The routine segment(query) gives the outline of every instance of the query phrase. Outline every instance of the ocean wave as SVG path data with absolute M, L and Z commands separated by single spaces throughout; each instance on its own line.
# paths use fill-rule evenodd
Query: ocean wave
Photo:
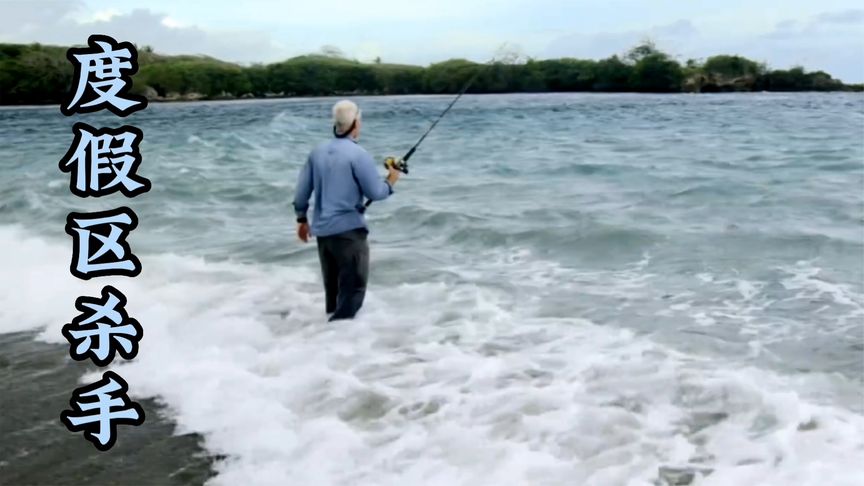
M 757 194 L 761 194 L 765 192 L 763 188 L 754 185 L 739 183 L 733 183 L 728 180 L 723 183 L 719 183 L 701 184 L 685 188 L 669 194 L 668 198 L 682 198 L 712 196 L 730 197 Z
M 848 95 L 647 96 L 611 95 L 466 96 L 428 138 L 393 198 L 368 212 L 373 270 L 366 305 L 356 321 L 337 326 L 325 323 L 315 244 L 295 245 L 290 200 L 296 175 L 310 148 L 328 136 L 330 98 L 160 106 L 141 114 L 140 126 L 147 134 L 142 175 L 153 178 L 154 191 L 132 201 L 143 226 L 131 239 L 145 266 L 139 278 L 78 282 L 67 273 L 72 246 L 61 225 L 71 207 L 117 206 L 117 198 L 83 201 L 68 193 L 68 179 L 47 156 L 68 150 L 70 121 L 47 110 L 30 110 L 5 124 L 15 146 L 0 146 L 5 185 L 0 190 L 0 221 L 18 226 L 0 226 L 0 331 L 44 330 L 39 338 L 67 346 L 58 329 L 74 315 L 74 299 L 113 284 L 129 296 L 129 311 L 146 329 L 139 358 L 114 366 L 129 381 L 133 397 L 157 396 L 182 433 L 198 432 L 218 462 L 213 484 L 651 484 L 676 471 L 695 476 L 693 484 L 855 484 L 863 457 L 860 372 L 862 220 L 859 173 L 820 146 L 819 133 L 860 160 L 859 113 L 843 109 Z M 368 121 L 362 144 L 377 157 L 413 142 L 452 97 L 361 99 Z M 813 97 L 825 105 L 819 116 L 797 117 Z M 21 122 L 40 130 L 19 130 Z
M 864 458 L 864 417 L 808 398 L 825 388 L 819 376 L 790 377 L 680 353 L 624 330 L 597 325 L 578 318 L 542 318 L 501 291 L 470 283 L 450 284 L 429 282 L 370 289 L 368 306 L 354 323 L 329 325 L 321 314 L 322 301 L 313 264 L 284 268 L 209 263 L 167 255 L 152 255 L 139 279 L 113 281 L 129 298 L 128 310 L 146 330 L 138 358 L 111 366 L 130 383 L 132 397 L 157 396 L 183 433 L 199 432 L 211 454 L 223 456 L 209 484 L 478 484 L 610 484 L 658 481 L 662 471 L 690 469 L 702 484 L 822 484 L 829 475 L 834 485 L 855 484 L 857 467 Z M 62 344 L 59 327 L 71 317 L 73 297 L 98 291 L 95 283 L 80 284 L 66 274 L 67 248 L 7 227 L 0 229 L 0 245 L 24 244 L 25 252 L 3 259 L 4 278 L 16 278 L 15 291 L 5 294 L 0 321 L 5 332 L 25 326 L 44 328 L 42 339 Z M 489 266 L 530 273 L 532 265 L 546 265 L 523 251 L 490 261 Z
M 850 160 L 846 157 L 839 157 L 832 160 L 849 160 L 845 162 L 830 164 L 815 165 L 818 170 L 834 172 L 841 172 L 860 171 L 864 170 L 864 162 Z M 822 160 L 827 160 L 829 159 L 822 158 Z
M 429 209 L 425 207 L 417 205 L 409 205 L 400 207 L 388 214 L 385 219 L 400 225 L 407 225 L 411 227 L 429 229 L 439 229 L 447 227 L 459 227 L 469 224 L 481 222 L 485 220 L 485 218 L 465 212 L 460 212 Z
M 560 176 L 572 174 L 581 175 L 606 175 L 610 176 L 628 172 L 641 171 L 640 167 L 629 166 L 614 164 L 575 163 L 563 165 L 554 171 Z

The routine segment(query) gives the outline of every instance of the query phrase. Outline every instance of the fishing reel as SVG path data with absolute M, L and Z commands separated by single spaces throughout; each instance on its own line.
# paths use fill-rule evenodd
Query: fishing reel
M 408 167 L 407 162 L 402 159 L 398 159 L 394 157 L 386 157 L 384 163 L 384 167 L 389 170 L 392 167 L 397 170 L 407 175 L 408 173 Z

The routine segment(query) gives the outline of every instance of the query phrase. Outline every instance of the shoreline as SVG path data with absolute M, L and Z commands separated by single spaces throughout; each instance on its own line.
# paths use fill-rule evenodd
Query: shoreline
M 771 68 L 766 64 L 739 55 L 717 54 L 703 60 L 689 59 L 684 63 L 659 49 L 651 41 L 644 41 L 625 52 L 601 59 L 554 58 L 509 58 L 480 63 L 461 58 L 454 58 L 422 66 L 383 62 L 379 58 L 370 64 L 332 52 L 314 53 L 296 56 L 278 62 L 243 65 L 201 55 L 163 55 L 145 47 L 139 54 L 130 92 L 155 102 L 295 97 L 300 96 L 377 96 L 415 94 L 456 95 L 470 79 L 470 92 L 495 94 L 575 92 L 610 93 L 696 93 L 754 92 L 864 91 L 864 83 L 849 84 L 821 70 L 812 71 L 800 66 L 783 69 Z M 74 82 L 67 57 L 70 47 L 0 43 L 0 71 L 7 75 L 0 89 L 0 104 L 61 103 Z
M 177 435 L 175 422 L 166 416 L 164 407 L 156 399 L 131 397 L 143 406 L 146 416 L 145 423 L 137 427 L 119 426 L 116 446 L 106 453 L 100 452 L 79 433 L 68 432 L 59 420 L 61 411 L 68 408 L 71 393 L 82 384 L 78 381 L 84 373 L 96 371 L 93 366 L 71 360 L 65 346 L 38 341 L 39 332 L 26 331 L 0 334 L 0 381 L 7 392 L 0 401 L 4 414 L 15 420 L 0 420 L 0 433 L 4 438 L 0 446 L 0 476 L 5 484 L 80 484 L 86 482 L 103 485 L 123 485 L 134 477 L 136 485 L 171 486 L 202 484 L 215 475 L 214 463 L 221 459 L 203 448 L 201 435 L 191 433 Z
M 223 102 L 248 102 L 298 100 L 312 100 L 342 98 L 394 98 L 417 97 L 449 97 L 457 93 L 421 93 L 405 94 L 341 93 L 342 94 L 294 96 L 233 97 L 198 97 L 156 98 L 148 99 L 148 103 L 169 105 L 176 104 L 210 102 L 208 103 Z M 672 92 L 654 93 L 631 91 L 610 92 L 594 91 L 564 91 L 530 92 L 474 93 L 465 93 L 465 97 L 478 96 L 535 95 L 595 95 L 599 96 L 620 95 L 643 96 L 659 96 L 670 97 L 684 95 L 699 95 L 716 96 L 720 95 L 785 94 L 801 94 L 805 93 L 832 94 L 845 94 L 864 93 L 864 91 L 852 90 L 802 90 L 800 91 L 734 91 L 712 92 Z M 8 104 L 0 103 L 0 109 L 60 107 L 61 102 L 53 101 L 37 104 Z

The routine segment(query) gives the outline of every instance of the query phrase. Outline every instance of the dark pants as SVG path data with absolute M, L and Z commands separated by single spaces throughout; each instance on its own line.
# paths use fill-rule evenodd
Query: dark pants
M 317 238 L 317 243 L 325 290 L 326 300 L 326 313 L 331 314 L 330 320 L 345 319 L 353 318 L 362 305 L 364 300 L 369 270 L 369 248 L 367 240 L 368 232 L 364 227 L 339 234 Z

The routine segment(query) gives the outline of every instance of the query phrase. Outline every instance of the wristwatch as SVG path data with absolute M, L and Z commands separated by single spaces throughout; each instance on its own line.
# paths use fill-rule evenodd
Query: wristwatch
M 298 217 L 296 220 L 298 224 L 303 224 L 308 223 L 308 220 L 306 216 L 300 216 L 302 217 Z

